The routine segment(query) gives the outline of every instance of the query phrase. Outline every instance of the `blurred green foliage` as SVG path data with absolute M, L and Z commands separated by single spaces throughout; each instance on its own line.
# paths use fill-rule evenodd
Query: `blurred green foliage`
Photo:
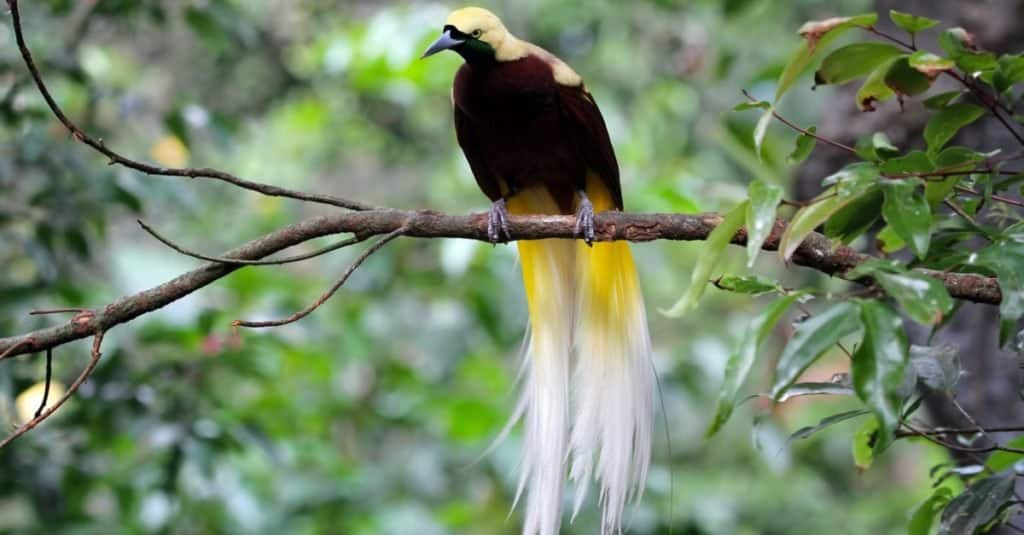
M 400 240 L 373 258 L 328 305 L 299 324 L 268 332 L 231 333 L 232 319 L 285 316 L 316 298 L 358 251 L 346 251 L 302 265 L 244 269 L 212 287 L 110 333 L 98 372 L 57 417 L 0 452 L 0 531 L 24 533 L 515 533 L 518 517 L 509 515 L 518 458 L 517 436 L 483 455 L 512 410 L 518 355 L 526 317 L 513 250 L 470 242 Z M 168 164 L 212 165 L 258 181 L 342 195 L 385 206 L 466 212 L 486 206 L 454 141 L 448 92 L 457 56 L 417 61 L 452 6 L 421 2 L 53 0 L 23 3 L 26 33 L 57 99 L 84 128 L 126 153 Z M 786 185 L 792 135 L 769 131 L 760 161 L 754 151 L 752 117 L 730 113 L 744 87 L 766 100 L 797 42 L 794 30 L 805 20 L 864 10 L 865 1 L 651 0 L 644 2 L 490 2 L 516 32 L 556 52 L 582 72 L 605 113 L 622 167 L 627 209 L 641 211 L 707 212 L 737 204 L 754 178 Z M 678 320 L 650 314 L 665 414 L 646 496 L 632 516 L 630 532 L 696 534 L 903 533 L 909 510 L 930 494 L 926 469 L 945 455 L 922 444 L 902 442 L 868 471 L 857 471 L 850 451 L 856 423 L 804 440 L 788 440 L 788 432 L 859 405 L 851 401 L 789 402 L 770 412 L 758 401 L 743 405 L 718 437 L 704 441 L 730 349 L 765 302 L 710 289 L 700 312 Z M 26 316 L 35 307 L 94 306 L 159 283 L 196 265 L 142 235 L 131 219 L 141 216 L 178 240 L 211 253 L 325 209 L 244 193 L 216 183 L 142 176 L 113 166 L 67 138 L 30 85 L 6 23 L 0 30 L 0 328 L 9 335 L 61 320 Z M 635 247 L 650 308 L 669 306 L 686 285 L 700 244 L 656 243 Z M 18 422 L 12 400 L 43 377 L 43 359 L 23 357 L 0 367 L 0 413 L 9 427 Z M 830 287 L 829 279 L 762 258 L 757 268 L 791 285 Z M 80 343 L 57 350 L 55 374 L 66 385 L 84 364 L 88 348 Z M 795 118 L 811 117 L 816 111 L 807 85 L 792 88 Z M 596 523 L 591 506 L 566 533 L 594 533 Z M 844 363 L 827 359 L 816 372 L 823 382 Z M 738 248 L 727 253 L 727 265 L 741 271 L 746 257 Z M 758 365 L 755 388 L 768 390 L 768 367 Z

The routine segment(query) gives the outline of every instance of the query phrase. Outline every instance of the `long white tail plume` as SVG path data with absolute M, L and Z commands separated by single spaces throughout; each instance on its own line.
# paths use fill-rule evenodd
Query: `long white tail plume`
M 642 493 L 649 465 L 653 414 L 653 377 L 651 363 L 651 348 L 643 301 L 635 268 L 628 244 L 620 242 L 594 244 L 592 249 L 581 243 L 578 248 L 576 273 L 577 295 L 576 359 L 574 372 L 575 420 L 570 440 L 571 458 L 571 478 L 576 486 L 574 517 L 583 503 L 592 477 L 596 479 L 600 489 L 599 502 L 602 509 L 601 534 L 620 532 L 624 505 L 630 499 L 638 500 Z
M 574 298 L 573 294 L 574 242 L 570 240 L 543 240 L 539 241 L 523 241 L 518 244 L 530 317 L 530 331 L 522 379 L 522 394 L 513 420 L 522 418 L 524 422 L 524 439 L 520 480 L 515 499 L 516 503 L 525 495 L 526 506 L 523 533 L 529 535 L 556 535 L 560 528 L 563 481 L 565 477 L 570 414 L 569 369 L 572 341 Z M 508 206 L 513 213 L 557 213 L 557 207 L 545 190 L 527 190 L 516 196 Z

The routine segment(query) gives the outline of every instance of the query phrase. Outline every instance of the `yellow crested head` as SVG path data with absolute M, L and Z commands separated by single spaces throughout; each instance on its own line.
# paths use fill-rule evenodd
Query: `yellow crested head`
M 494 13 L 480 7 L 466 7 L 452 12 L 446 19 L 443 36 L 426 52 L 426 56 L 448 49 L 458 52 L 469 60 L 481 58 L 502 61 L 514 60 L 525 56 L 525 49 L 522 43 L 511 34 L 502 22 Z
M 463 33 L 484 40 L 483 37 L 503 36 L 508 32 L 501 20 L 493 13 L 483 8 L 475 7 L 466 7 L 454 11 L 447 17 L 445 25 L 453 27 Z

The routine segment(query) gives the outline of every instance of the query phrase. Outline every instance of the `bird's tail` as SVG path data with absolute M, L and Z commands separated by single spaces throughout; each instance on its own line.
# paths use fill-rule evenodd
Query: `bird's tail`
M 525 495 L 524 535 L 554 535 L 559 531 L 563 488 L 567 462 L 571 455 L 570 477 L 576 485 L 574 515 L 584 500 L 592 478 L 600 487 L 599 502 L 602 508 L 602 535 L 618 531 L 625 503 L 640 496 L 646 477 L 650 453 L 653 379 L 650 358 L 650 343 L 643 301 L 635 266 L 627 242 L 594 243 L 592 247 L 570 240 L 519 241 L 518 245 L 530 317 L 530 335 L 524 362 L 522 393 L 512 422 L 524 419 L 524 444 L 520 479 L 515 502 Z M 511 213 L 559 213 L 559 207 L 544 188 L 533 188 L 518 192 L 507 204 Z M 598 180 L 591 180 L 586 190 L 597 212 L 615 208 L 610 193 Z M 574 347 L 576 356 L 572 379 L 574 395 L 570 396 L 570 362 Z
M 641 498 L 650 458 L 653 410 L 653 368 L 651 362 L 651 347 L 643 299 L 633 258 L 627 242 L 599 242 L 591 247 L 577 241 L 575 277 L 576 318 L 575 337 L 576 358 L 573 377 L 575 414 L 570 441 L 571 468 L 570 477 L 576 486 L 574 517 L 582 505 L 591 479 L 595 479 L 600 489 L 598 500 L 602 510 L 601 534 L 619 532 L 625 502 Z M 596 212 L 614 209 L 610 192 L 598 180 L 589 180 L 587 192 Z
M 520 479 L 515 501 L 519 501 L 525 491 L 526 508 L 523 533 L 531 535 L 555 535 L 559 530 L 561 514 L 562 490 L 566 464 L 570 408 L 569 369 L 574 321 L 574 295 L 573 278 L 575 243 L 570 240 L 551 239 L 518 242 L 530 320 L 530 333 L 525 356 L 520 400 L 512 421 L 524 419 L 524 440 Z M 509 212 L 518 214 L 559 213 L 558 206 L 544 188 L 532 188 L 518 192 L 508 203 Z

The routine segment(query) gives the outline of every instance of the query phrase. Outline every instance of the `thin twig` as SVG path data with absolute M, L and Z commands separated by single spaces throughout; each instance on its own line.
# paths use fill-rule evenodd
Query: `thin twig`
M 951 436 L 956 435 L 976 435 L 984 432 L 991 433 L 1003 433 L 1024 432 L 1024 425 L 1017 425 L 1013 426 L 996 426 L 988 427 L 983 429 L 979 427 L 959 428 L 937 428 L 925 430 L 921 430 L 917 433 L 907 434 L 907 436 L 912 436 L 925 435 L 936 436 L 947 435 Z M 904 432 L 897 431 L 897 436 Z
M 989 196 L 993 200 L 1007 204 L 1020 207 L 1024 207 L 1024 201 L 1022 201 L 1008 197 L 1003 196 L 1001 195 L 993 194 Z M 956 186 L 956 190 L 962 193 L 977 196 L 984 196 L 984 194 L 964 186 Z
M 363 203 L 329 195 L 307 193 L 242 179 L 224 171 L 208 168 L 171 168 L 153 165 L 130 159 L 108 148 L 101 139 L 91 137 L 70 120 L 54 99 L 43 80 L 24 38 L 17 0 L 7 0 L 11 12 L 16 42 L 22 57 L 40 93 L 54 115 L 69 131 L 73 138 L 87 145 L 108 158 L 110 164 L 117 164 L 150 175 L 211 179 L 229 183 L 238 187 L 270 196 L 290 198 L 307 202 L 323 204 L 359 211 L 371 210 L 375 207 Z
M 56 308 L 54 309 L 48 309 L 34 310 L 29 312 L 30 316 L 49 315 L 72 313 L 81 314 L 92 310 L 85 308 Z
M 857 153 L 855 149 L 842 143 L 819 135 L 801 127 L 791 122 L 784 117 L 772 107 L 771 112 L 774 117 L 788 127 L 802 134 L 813 138 L 820 142 L 827 144 L 839 149 L 855 154 Z M 750 94 L 747 90 L 743 89 L 742 94 L 749 100 L 755 103 L 759 101 Z
M 52 354 L 53 348 L 48 348 L 46 351 L 46 365 L 44 390 L 41 402 L 37 410 L 33 416 L 38 419 L 42 412 L 45 408 L 47 404 L 52 378 Z
M 5 439 L 0 442 L 0 450 L 4 447 L 27 432 L 33 429 L 59 409 L 82 385 L 87 380 L 98 363 L 101 356 L 101 346 L 104 336 L 104 332 L 100 331 L 94 334 L 90 361 L 87 365 L 61 398 L 53 405 L 45 409 L 41 414 L 37 414 L 33 419 L 21 426 Z
M 404 225 L 385 236 L 370 247 L 352 263 L 339 280 L 315 302 L 307 308 L 281 320 L 252 322 L 237 320 L 231 324 L 235 327 L 256 328 L 278 327 L 293 323 L 302 319 L 320 307 L 334 295 L 347 281 L 356 270 L 371 256 L 393 240 L 399 237 L 407 231 L 408 226 Z
M 340 249 L 365 241 L 366 238 L 358 235 L 338 242 L 313 252 L 280 259 L 266 260 L 249 260 L 205 255 L 185 248 L 160 234 L 140 219 L 136 221 L 149 234 L 168 247 L 184 255 L 204 261 L 233 265 L 254 266 L 261 266 L 282 265 L 299 262 L 321 256 Z
M 974 226 L 976 227 L 980 227 L 977 221 L 961 207 L 950 199 L 945 199 L 943 203 Z

